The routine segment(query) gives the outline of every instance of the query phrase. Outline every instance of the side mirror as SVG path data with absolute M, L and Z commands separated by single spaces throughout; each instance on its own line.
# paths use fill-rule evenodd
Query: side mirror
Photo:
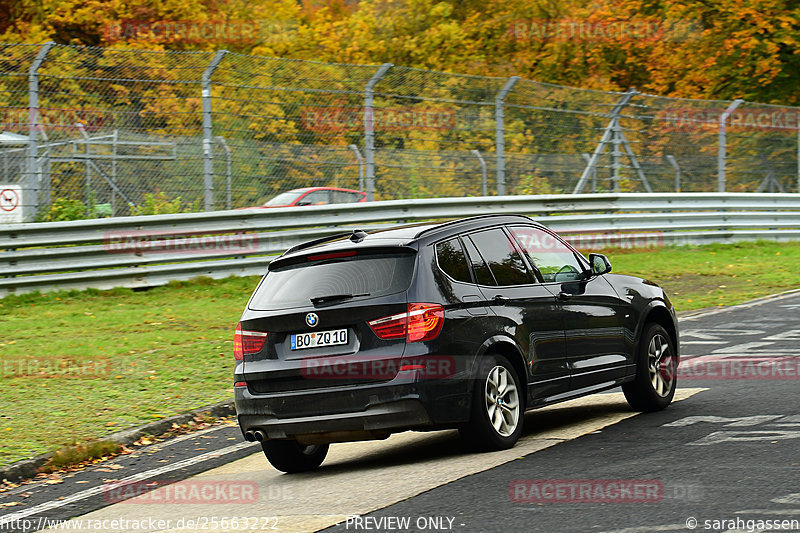
M 589 256 L 589 260 L 591 267 L 591 275 L 602 275 L 610 272 L 612 268 L 611 264 L 606 256 L 602 254 L 592 253 Z

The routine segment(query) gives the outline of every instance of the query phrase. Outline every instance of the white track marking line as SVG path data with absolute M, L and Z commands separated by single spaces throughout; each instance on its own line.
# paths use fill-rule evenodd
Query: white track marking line
M 769 296 L 733 306 L 728 306 L 688 315 L 679 318 L 679 321 L 692 321 L 700 318 L 738 309 L 751 307 L 783 300 L 800 295 L 800 289 L 794 289 L 777 295 Z
M 253 446 L 253 443 L 243 442 L 231 446 L 180 461 L 176 463 L 132 475 L 114 482 L 119 484 L 140 481 L 196 464 L 241 450 Z M 106 483 L 76 493 L 63 499 L 50 501 L 10 514 L 0 517 L 0 529 L 10 523 L 30 516 L 48 511 L 102 494 L 107 488 Z
M 156 451 L 161 451 L 162 449 L 175 444 L 216 431 L 237 426 L 220 425 L 220 426 L 207 429 L 183 435 L 165 440 L 160 442 L 156 442 L 150 446 L 136 450 L 136 453 L 148 453 Z

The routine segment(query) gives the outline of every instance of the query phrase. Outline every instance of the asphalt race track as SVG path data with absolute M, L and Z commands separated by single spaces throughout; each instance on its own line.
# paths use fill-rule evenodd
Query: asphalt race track
M 525 436 L 513 450 L 477 455 L 462 449 L 454 432 L 398 434 L 385 441 L 334 445 L 318 472 L 289 476 L 270 469 L 257 444 L 245 443 L 232 423 L 138 449 L 133 453 L 45 482 L 28 483 L 0 495 L 0 531 L 39 531 L 68 518 L 76 519 L 58 531 L 286 531 L 537 531 L 602 532 L 699 531 L 800 531 L 800 298 L 798 293 L 736 307 L 700 313 L 681 319 L 682 362 L 676 402 L 663 412 L 642 415 L 630 412 L 621 394 L 615 391 L 527 413 Z

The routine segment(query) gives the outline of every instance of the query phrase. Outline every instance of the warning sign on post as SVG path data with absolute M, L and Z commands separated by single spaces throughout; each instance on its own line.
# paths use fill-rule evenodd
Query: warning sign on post
M 20 186 L 16 185 L 6 185 L 0 184 L 0 224 L 11 223 L 19 223 L 23 221 L 22 204 L 22 191 Z

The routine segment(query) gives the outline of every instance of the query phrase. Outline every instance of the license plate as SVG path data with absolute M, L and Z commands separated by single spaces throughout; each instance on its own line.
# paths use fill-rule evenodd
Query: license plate
M 340 330 L 323 331 L 310 333 L 294 334 L 290 335 L 291 350 L 295 350 L 329 346 L 348 344 L 348 329 L 338 329 Z

